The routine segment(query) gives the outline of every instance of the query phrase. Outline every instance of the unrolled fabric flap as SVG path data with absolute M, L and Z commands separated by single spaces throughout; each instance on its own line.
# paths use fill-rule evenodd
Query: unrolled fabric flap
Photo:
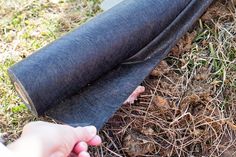
M 17 91 L 32 112 L 37 115 L 46 115 L 64 123 L 74 126 L 93 125 L 100 129 L 122 104 L 139 84 L 148 76 L 151 71 L 168 53 L 177 42 L 193 25 L 214 0 L 125 0 L 114 7 L 90 20 L 76 29 L 44 47 L 13 66 L 9 68 L 9 75 Z
M 81 90 L 79 93 L 71 98 L 67 99 L 60 104 L 51 108 L 51 109 L 46 112 L 47 115 L 67 124 L 74 126 L 93 125 L 100 129 L 123 103 L 132 92 L 148 75 L 151 71 L 162 59 L 166 57 L 168 53 L 177 42 L 193 25 L 214 0 L 193 0 L 188 5 L 174 21 L 153 40 L 136 55 L 127 60 L 125 64 L 118 66 L 111 71 Z

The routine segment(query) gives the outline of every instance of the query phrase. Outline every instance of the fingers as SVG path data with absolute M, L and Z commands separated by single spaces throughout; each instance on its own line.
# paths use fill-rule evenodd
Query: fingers
M 96 135 L 95 137 L 86 143 L 87 142 L 78 142 L 75 146 L 73 150 L 76 154 L 80 154 L 78 153 L 83 152 L 85 151 L 85 153 L 88 149 L 88 145 L 92 146 L 96 146 L 100 145 L 102 141 L 100 137 L 101 136 Z
M 31 122 L 24 127 L 23 132 L 21 136 L 21 139 L 26 139 L 30 138 L 31 139 L 33 137 L 40 140 L 39 144 L 44 146 L 43 147 L 44 151 L 43 156 L 48 156 L 48 154 L 56 156 L 61 156 L 57 154 L 54 152 L 62 153 L 67 155 L 70 154 L 73 148 L 73 152 L 77 154 L 76 156 L 81 157 L 90 157 L 89 153 L 87 152 L 88 148 L 88 145 L 95 146 L 100 144 L 101 143 L 101 139 L 100 137 L 95 134 L 97 134 L 97 130 L 94 126 L 80 127 L 75 128 L 65 125 L 53 124 L 45 122 Z M 35 148 L 39 148 L 39 146 L 35 146 Z M 66 134 L 68 136 L 63 136 Z M 33 142 L 35 141 L 33 138 Z M 32 143 L 32 141 L 29 142 Z M 28 147 L 27 145 L 26 148 Z M 28 151 L 23 151 L 26 152 Z
M 89 141 L 88 142 L 89 145 L 92 146 L 97 146 L 101 144 L 102 142 L 101 137 L 97 135 L 95 137 Z
M 97 129 L 93 126 L 89 126 L 87 127 L 83 127 L 85 128 L 78 127 L 76 128 L 77 132 L 78 141 L 81 141 L 85 142 L 89 145 L 92 146 L 96 146 L 101 144 L 102 142 L 101 137 L 95 134 L 97 134 Z M 77 143 L 79 144 L 78 147 L 82 146 L 83 144 L 85 147 L 85 145 L 83 142 L 81 145 L 81 142 Z
M 87 152 L 88 148 L 88 145 L 92 146 L 96 146 L 101 144 L 102 140 L 101 139 L 97 134 L 97 129 L 93 126 L 88 126 L 86 127 L 79 127 L 75 128 L 77 138 L 78 142 L 75 146 L 73 150 L 77 155 L 78 153 L 78 157 L 90 157 L 89 153 Z
M 79 154 L 81 152 L 86 152 L 88 149 L 88 144 L 85 142 L 80 142 L 75 145 L 77 146 L 75 146 L 73 151 L 77 154 Z
M 128 98 L 124 103 L 125 104 L 129 103 L 127 104 L 133 104 L 136 99 L 137 101 L 138 96 L 144 92 L 145 92 L 145 87 L 141 86 L 138 86 Z
M 86 127 L 79 127 L 75 128 L 76 133 L 75 131 L 77 137 L 77 141 L 82 141 L 87 142 L 91 140 L 95 137 L 97 133 L 97 129 L 93 126 L 88 126 Z
M 79 153 L 78 157 L 90 157 L 90 154 L 87 152 L 83 152 Z

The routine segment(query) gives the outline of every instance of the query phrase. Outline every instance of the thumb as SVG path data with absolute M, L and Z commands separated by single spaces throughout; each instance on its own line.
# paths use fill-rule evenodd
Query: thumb
M 77 138 L 77 142 L 83 141 L 84 142 L 88 142 L 93 139 L 96 135 L 97 134 L 97 130 L 96 127 L 92 126 L 88 126 L 86 127 L 79 127 L 75 128 L 75 133 Z
M 96 137 L 97 130 L 94 126 L 80 127 L 74 128 L 67 126 L 63 126 L 72 129 L 69 135 L 66 136 L 62 142 L 64 144 L 60 145 L 59 143 L 59 147 L 56 149 L 53 150 L 57 150 L 49 157 L 63 157 L 68 156 L 76 145 L 77 143 L 82 142 L 87 142 Z M 69 133 L 69 131 L 66 131 L 64 129 L 64 135 L 67 132 Z

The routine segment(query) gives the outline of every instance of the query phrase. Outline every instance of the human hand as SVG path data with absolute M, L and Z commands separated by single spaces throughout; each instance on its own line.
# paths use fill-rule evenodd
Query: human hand
M 65 125 L 53 124 L 45 122 L 42 122 L 32 122 L 26 125 L 23 129 L 21 137 L 17 140 L 8 146 L 9 149 L 19 157 L 69 157 L 72 152 L 76 154 L 76 156 L 81 157 L 87 157 L 91 156 L 87 153 L 88 145 L 92 146 L 96 146 L 101 144 L 101 139 L 97 134 L 97 129 L 93 126 L 83 127 L 79 127 L 75 128 Z
M 128 98 L 124 103 L 125 104 L 132 104 L 136 101 L 134 100 L 137 100 L 140 95 L 145 92 L 145 87 L 143 86 L 138 86 Z

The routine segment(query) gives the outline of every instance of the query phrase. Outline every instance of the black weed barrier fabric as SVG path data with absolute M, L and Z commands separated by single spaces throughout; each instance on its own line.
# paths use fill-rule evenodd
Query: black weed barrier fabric
M 90 125 L 95 125 L 99 130 L 104 124 L 122 104 L 132 92 L 145 78 L 151 71 L 168 53 L 176 43 L 191 27 L 204 12 L 213 0 L 126 0 L 113 8 L 97 16 L 88 22 L 71 32 L 41 49 L 27 58 L 16 64 L 9 69 L 9 75 L 18 92 L 32 112 L 37 115 L 47 115 L 60 121 L 73 126 Z

